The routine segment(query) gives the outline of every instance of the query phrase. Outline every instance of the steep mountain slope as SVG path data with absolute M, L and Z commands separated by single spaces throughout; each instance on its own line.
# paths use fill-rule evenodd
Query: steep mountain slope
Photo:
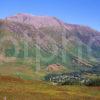
M 11 62 L 9 63 L 16 62 L 15 63 L 20 61 L 22 63 L 28 64 L 28 66 L 35 66 L 33 67 L 39 66 L 43 69 L 49 65 L 52 64 L 60 64 L 71 70 L 79 70 L 88 69 L 92 67 L 97 63 L 98 63 L 98 59 L 100 56 L 99 50 L 100 45 L 100 41 L 99 36 L 100 36 L 100 32 L 94 30 L 90 28 L 89 27 L 65 23 L 54 17 L 44 16 L 35 16 L 27 14 L 17 14 L 17 15 L 5 18 L 6 19 L 0 20 L 0 62 L 2 63 L 6 63 Z M 35 68 L 31 67 L 29 67 L 33 70 Z

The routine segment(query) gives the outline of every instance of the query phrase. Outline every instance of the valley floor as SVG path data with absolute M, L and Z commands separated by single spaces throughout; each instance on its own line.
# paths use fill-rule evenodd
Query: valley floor
M 94 87 L 78 86 L 72 86 L 74 85 L 70 86 L 69 85 L 63 86 L 54 86 L 48 83 L 40 81 L 28 81 L 17 78 L 10 77 L 6 76 L 0 76 L 0 100 L 100 100 L 100 87 Z

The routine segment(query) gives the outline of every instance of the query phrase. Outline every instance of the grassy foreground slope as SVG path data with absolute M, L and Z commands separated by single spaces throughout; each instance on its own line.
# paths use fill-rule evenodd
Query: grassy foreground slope
M 0 100 L 6 100 L 4 99 L 9 100 L 100 100 L 100 87 L 93 87 L 77 86 L 54 86 L 44 82 L 40 81 L 28 81 L 17 78 L 15 78 L 7 76 L 0 76 Z

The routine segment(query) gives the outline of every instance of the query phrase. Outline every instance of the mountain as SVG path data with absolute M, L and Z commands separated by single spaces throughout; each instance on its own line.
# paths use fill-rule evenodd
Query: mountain
M 34 70 L 41 70 L 41 75 L 43 75 L 43 73 L 47 67 L 48 66 L 54 64 L 59 64 L 63 66 L 67 69 L 71 71 L 82 70 L 87 70 L 97 65 L 98 64 L 99 66 L 99 60 L 100 54 L 99 49 L 100 51 L 100 40 L 99 35 L 100 37 L 100 32 L 97 31 L 87 26 L 78 25 L 65 23 L 55 17 L 45 16 L 35 16 L 28 14 L 16 14 L 18 15 L 7 17 L 4 19 L 0 19 L 0 67 L 1 71 L 0 72 L 2 74 L 8 74 L 12 75 L 12 74 L 24 77 L 32 76 L 33 79 L 33 74 Z M 7 69 L 8 67 L 9 71 Z

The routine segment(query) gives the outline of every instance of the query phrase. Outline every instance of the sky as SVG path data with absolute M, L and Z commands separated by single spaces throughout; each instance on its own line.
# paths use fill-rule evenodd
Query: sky
M 27 13 L 35 15 L 52 16 L 54 16 L 67 23 L 77 24 L 89 26 L 95 29 L 96 30 L 100 31 L 100 0 L 0 0 L 0 18 L 4 18 L 8 16 L 16 15 L 18 13 Z

